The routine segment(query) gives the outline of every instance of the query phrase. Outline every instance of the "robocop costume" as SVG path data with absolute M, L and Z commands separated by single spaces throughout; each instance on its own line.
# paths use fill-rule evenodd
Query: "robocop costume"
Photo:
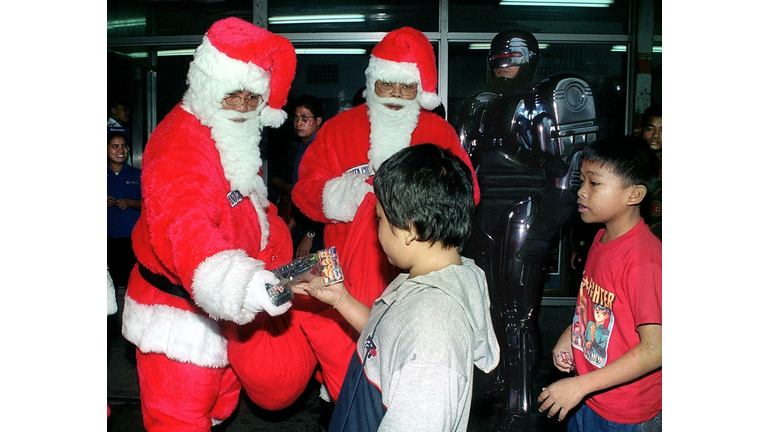
M 531 385 L 541 357 L 542 345 L 538 317 L 543 291 L 545 259 L 561 231 L 576 213 L 579 182 L 580 152 L 586 142 L 594 140 L 597 132 L 594 102 L 589 84 L 577 76 L 568 74 L 549 76 L 534 86 L 530 85 L 539 57 L 538 42 L 531 33 L 521 30 L 506 30 L 496 35 L 492 41 L 488 61 L 491 70 L 493 91 L 481 93 L 465 101 L 460 115 L 459 136 L 475 167 L 483 198 L 476 211 L 471 237 L 463 253 L 473 259 L 487 274 L 493 320 L 501 349 L 501 363 L 481 397 L 504 397 L 506 415 L 500 430 L 532 430 L 531 400 L 533 396 Z M 518 73 L 512 78 L 496 77 L 492 70 L 519 65 Z

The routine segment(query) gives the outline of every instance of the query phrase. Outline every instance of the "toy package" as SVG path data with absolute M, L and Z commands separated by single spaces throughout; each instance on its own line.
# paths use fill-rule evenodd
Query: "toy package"
M 291 287 L 297 283 L 310 281 L 314 276 L 322 275 L 326 287 L 327 286 L 344 280 L 343 274 L 335 247 L 331 247 L 296 259 L 272 271 L 281 282 L 277 285 L 266 285 L 267 292 L 272 302 L 275 306 L 279 306 L 293 299 L 293 292 Z
M 572 368 L 574 368 L 573 358 L 572 358 L 570 353 L 564 351 L 560 351 L 558 352 L 559 360 L 562 362 L 566 364 Z

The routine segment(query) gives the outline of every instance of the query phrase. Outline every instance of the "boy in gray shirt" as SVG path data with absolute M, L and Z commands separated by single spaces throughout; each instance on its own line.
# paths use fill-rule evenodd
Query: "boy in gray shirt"
M 472 175 L 468 166 L 449 152 L 431 144 L 421 144 L 401 150 L 382 164 L 373 179 L 379 240 L 391 263 L 404 271 L 385 290 L 370 309 L 350 295 L 341 283 L 325 287 L 319 278 L 295 288 L 297 293 L 310 295 L 334 307 L 360 333 L 356 353 L 352 356 L 328 431 L 371 431 L 376 430 L 463 431 L 467 429 L 472 395 L 474 365 L 486 373 L 498 366 L 499 348 L 489 312 L 490 304 L 484 272 L 470 259 L 461 256 L 460 251 L 469 235 L 474 204 Z

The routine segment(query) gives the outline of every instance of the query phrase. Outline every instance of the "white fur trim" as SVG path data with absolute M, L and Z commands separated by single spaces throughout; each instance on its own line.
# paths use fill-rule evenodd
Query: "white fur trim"
M 372 55 L 369 60 L 369 64 L 365 72 L 366 77 L 374 82 L 377 80 L 402 83 L 419 83 L 419 89 L 421 92 L 421 82 L 419 69 L 416 63 L 406 62 L 398 62 L 382 59 Z M 371 85 L 369 88 L 373 88 Z
M 281 126 L 287 118 L 287 113 L 281 109 L 277 109 L 267 106 L 266 105 L 260 114 L 263 124 L 270 127 L 277 128 Z
M 207 36 L 204 36 L 201 45 L 196 49 L 191 67 L 197 67 L 209 77 L 221 81 L 223 85 L 229 85 L 227 92 L 237 89 L 247 90 L 251 92 L 266 95 L 264 99 L 268 100 L 270 73 L 253 63 L 248 63 L 229 57 L 214 47 L 210 42 Z M 224 97 L 225 92 L 218 100 L 219 101 Z M 190 87 L 194 83 L 190 82 Z
M 258 218 L 261 231 L 260 247 L 262 251 L 267 245 L 270 233 L 270 228 L 265 208 L 269 205 L 268 199 L 266 193 L 266 187 L 264 184 L 264 190 L 255 192 L 250 195 L 250 199 L 257 213 Z
M 218 320 L 222 319 L 232 321 L 242 325 L 254 320 L 255 313 L 244 308 L 247 287 L 256 272 L 264 268 L 264 263 L 249 256 L 243 250 L 225 250 L 207 258 L 195 268 L 191 289 L 195 302 L 214 319 Z
M 339 177 L 335 178 L 328 181 L 323 188 L 322 199 L 324 214 L 328 219 L 341 222 L 352 222 L 359 206 L 362 202 L 366 194 L 373 191 L 372 187 L 364 181 L 370 176 L 364 174 L 354 173 L 346 173 Z
M 118 306 L 116 300 L 116 295 L 113 281 L 109 272 L 109 270 L 107 267 L 107 315 L 112 315 L 118 311 Z
M 126 296 L 124 308 L 122 335 L 144 353 L 161 353 L 173 360 L 190 363 L 202 367 L 224 367 L 229 364 L 227 354 L 227 340 L 220 333 L 219 326 L 215 321 L 189 311 L 173 308 L 166 305 L 143 305 Z

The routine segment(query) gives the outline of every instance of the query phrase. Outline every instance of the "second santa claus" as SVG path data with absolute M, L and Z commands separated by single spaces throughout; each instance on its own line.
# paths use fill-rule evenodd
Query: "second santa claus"
M 471 168 L 471 162 L 461 146 L 454 128 L 441 117 L 429 111 L 438 106 L 436 61 L 432 45 L 422 32 L 405 26 L 389 33 L 374 47 L 366 72 L 366 103 L 335 116 L 326 123 L 306 152 L 299 169 L 299 179 L 292 192 L 292 199 L 307 216 L 325 224 L 325 245 L 337 247 L 346 279 L 344 283 L 351 294 L 369 307 L 398 272 L 389 263 L 377 239 L 374 196 L 371 184 L 373 174 L 382 162 L 401 149 L 418 144 L 431 143 L 450 150 Z M 323 382 L 334 401 L 337 397 L 358 335 L 332 307 L 302 322 L 301 326 L 320 363 Z M 479 202 L 479 189 L 475 178 L 475 203 Z

